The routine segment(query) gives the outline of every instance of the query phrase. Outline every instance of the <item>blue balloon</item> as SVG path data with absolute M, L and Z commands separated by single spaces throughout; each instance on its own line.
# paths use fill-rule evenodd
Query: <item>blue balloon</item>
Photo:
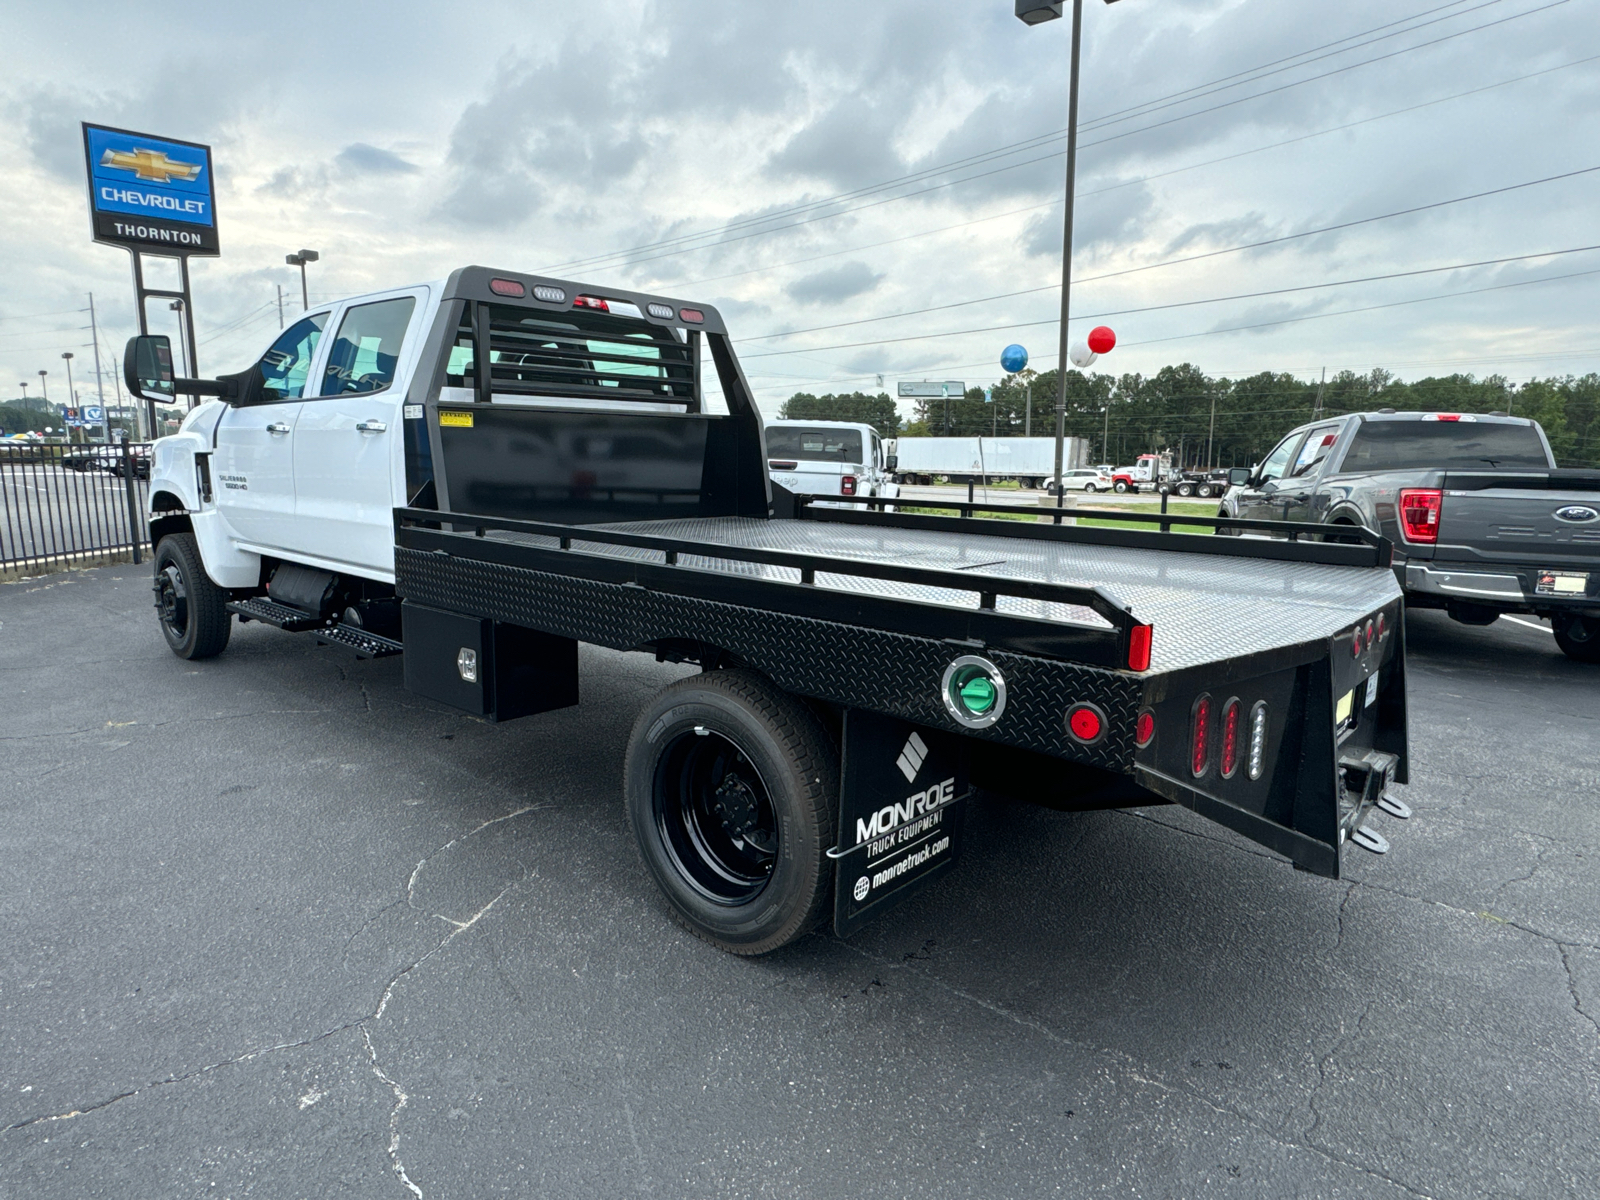
M 1000 359 L 1000 364 L 1007 373 L 1015 374 L 1025 368 L 1028 362 L 1028 353 L 1024 347 L 1019 344 L 1010 344 L 1003 350 Z

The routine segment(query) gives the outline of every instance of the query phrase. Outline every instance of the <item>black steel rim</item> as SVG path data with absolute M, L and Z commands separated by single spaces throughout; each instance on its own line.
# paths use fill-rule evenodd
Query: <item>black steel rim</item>
M 182 574 L 176 563 L 169 563 L 157 573 L 156 581 L 157 609 L 161 621 L 175 639 L 181 641 L 186 634 L 189 619 L 187 591 Z
M 699 726 L 672 739 L 658 761 L 654 783 L 654 813 L 659 836 L 683 879 L 704 898 L 729 906 L 747 903 L 763 892 L 771 877 L 779 849 L 779 824 L 769 791 L 750 758 L 727 736 Z

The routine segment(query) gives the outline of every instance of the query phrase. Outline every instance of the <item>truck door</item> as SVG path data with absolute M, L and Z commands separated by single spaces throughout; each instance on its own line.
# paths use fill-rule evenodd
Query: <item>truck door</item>
M 1243 518 L 1258 520 L 1281 520 L 1282 502 L 1277 494 L 1279 485 L 1304 439 L 1303 431 L 1296 431 L 1284 439 L 1263 461 L 1257 472 L 1237 496 L 1237 515 Z
M 213 489 L 219 513 L 239 541 L 271 548 L 287 548 L 293 544 L 294 505 L 293 440 L 306 385 L 314 366 L 328 311 L 306 316 L 285 330 L 264 355 L 259 366 L 265 381 L 264 403 L 226 409 L 217 426 Z
M 1317 481 L 1323 465 L 1337 440 L 1341 427 L 1340 422 L 1312 428 L 1296 453 L 1292 464 L 1278 484 L 1276 495 L 1278 519 L 1294 521 L 1308 521 L 1313 519 L 1312 503 Z
M 393 509 L 397 502 L 394 479 L 402 429 L 400 406 L 404 389 L 397 386 L 408 327 L 418 315 L 420 292 L 347 307 L 340 315 L 336 334 L 330 339 L 316 392 L 305 400 L 294 436 L 295 548 L 309 555 L 388 576 L 393 570 Z

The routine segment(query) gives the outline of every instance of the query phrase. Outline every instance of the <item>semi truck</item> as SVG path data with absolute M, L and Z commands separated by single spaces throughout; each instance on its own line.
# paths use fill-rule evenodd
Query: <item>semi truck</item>
M 1403 606 L 1386 538 L 1368 530 L 1331 545 L 1284 521 L 1229 520 L 1267 538 L 1198 537 L 1126 527 L 1037 522 L 1037 507 L 918 501 L 919 512 L 894 512 L 888 498 L 795 492 L 774 481 L 768 433 L 719 312 L 694 301 L 472 265 L 439 280 L 318 305 L 280 333 L 243 371 L 209 380 L 175 378 L 167 338 L 135 337 L 123 361 L 130 389 L 146 398 L 205 397 L 154 450 L 149 497 L 157 626 L 174 654 L 197 663 L 225 651 L 236 622 L 255 622 L 368 658 L 399 657 L 402 683 L 425 700 L 494 724 L 580 704 L 584 642 L 699 668 L 640 701 L 617 786 L 641 857 L 673 915 L 696 935 L 741 956 L 771 952 L 829 922 L 838 936 L 920 897 L 959 861 L 966 808 L 995 793 L 1067 810 L 1180 804 L 1321 876 L 1339 878 L 1347 853 L 1388 849 L 1374 813 L 1410 814 L 1393 789 L 1408 780 Z M 1216 527 L 1214 519 L 1171 516 L 1170 524 Z
M 1054 477 L 1055 465 L 1055 441 L 1053 437 L 900 437 L 893 444 L 890 451 L 898 458 L 894 476 L 901 483 L 931 484 L 941 477 L 952 483 L 1014 480 L 1028 488 L 1038 488 Z M 1080 438 L 1066 438 L 1063 450 L 1063 471 L 1087 464 L 1087 444 Z

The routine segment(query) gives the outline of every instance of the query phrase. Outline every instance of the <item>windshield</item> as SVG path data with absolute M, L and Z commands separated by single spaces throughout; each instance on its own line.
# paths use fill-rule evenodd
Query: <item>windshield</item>
M 1340 470 L 1344 472 L 1371 472 L 1408 469 L 1524 469 L 1546 470 L 1551 466 L 1541 440 L 1532 424 L 1428 421 L 1363 421 Z
M 861 464 L 864 460 L 861 432 L 855 430 L 811 429 L 800 427 L 769 425 L 766 430 L 767 451 L 770 458 Z

